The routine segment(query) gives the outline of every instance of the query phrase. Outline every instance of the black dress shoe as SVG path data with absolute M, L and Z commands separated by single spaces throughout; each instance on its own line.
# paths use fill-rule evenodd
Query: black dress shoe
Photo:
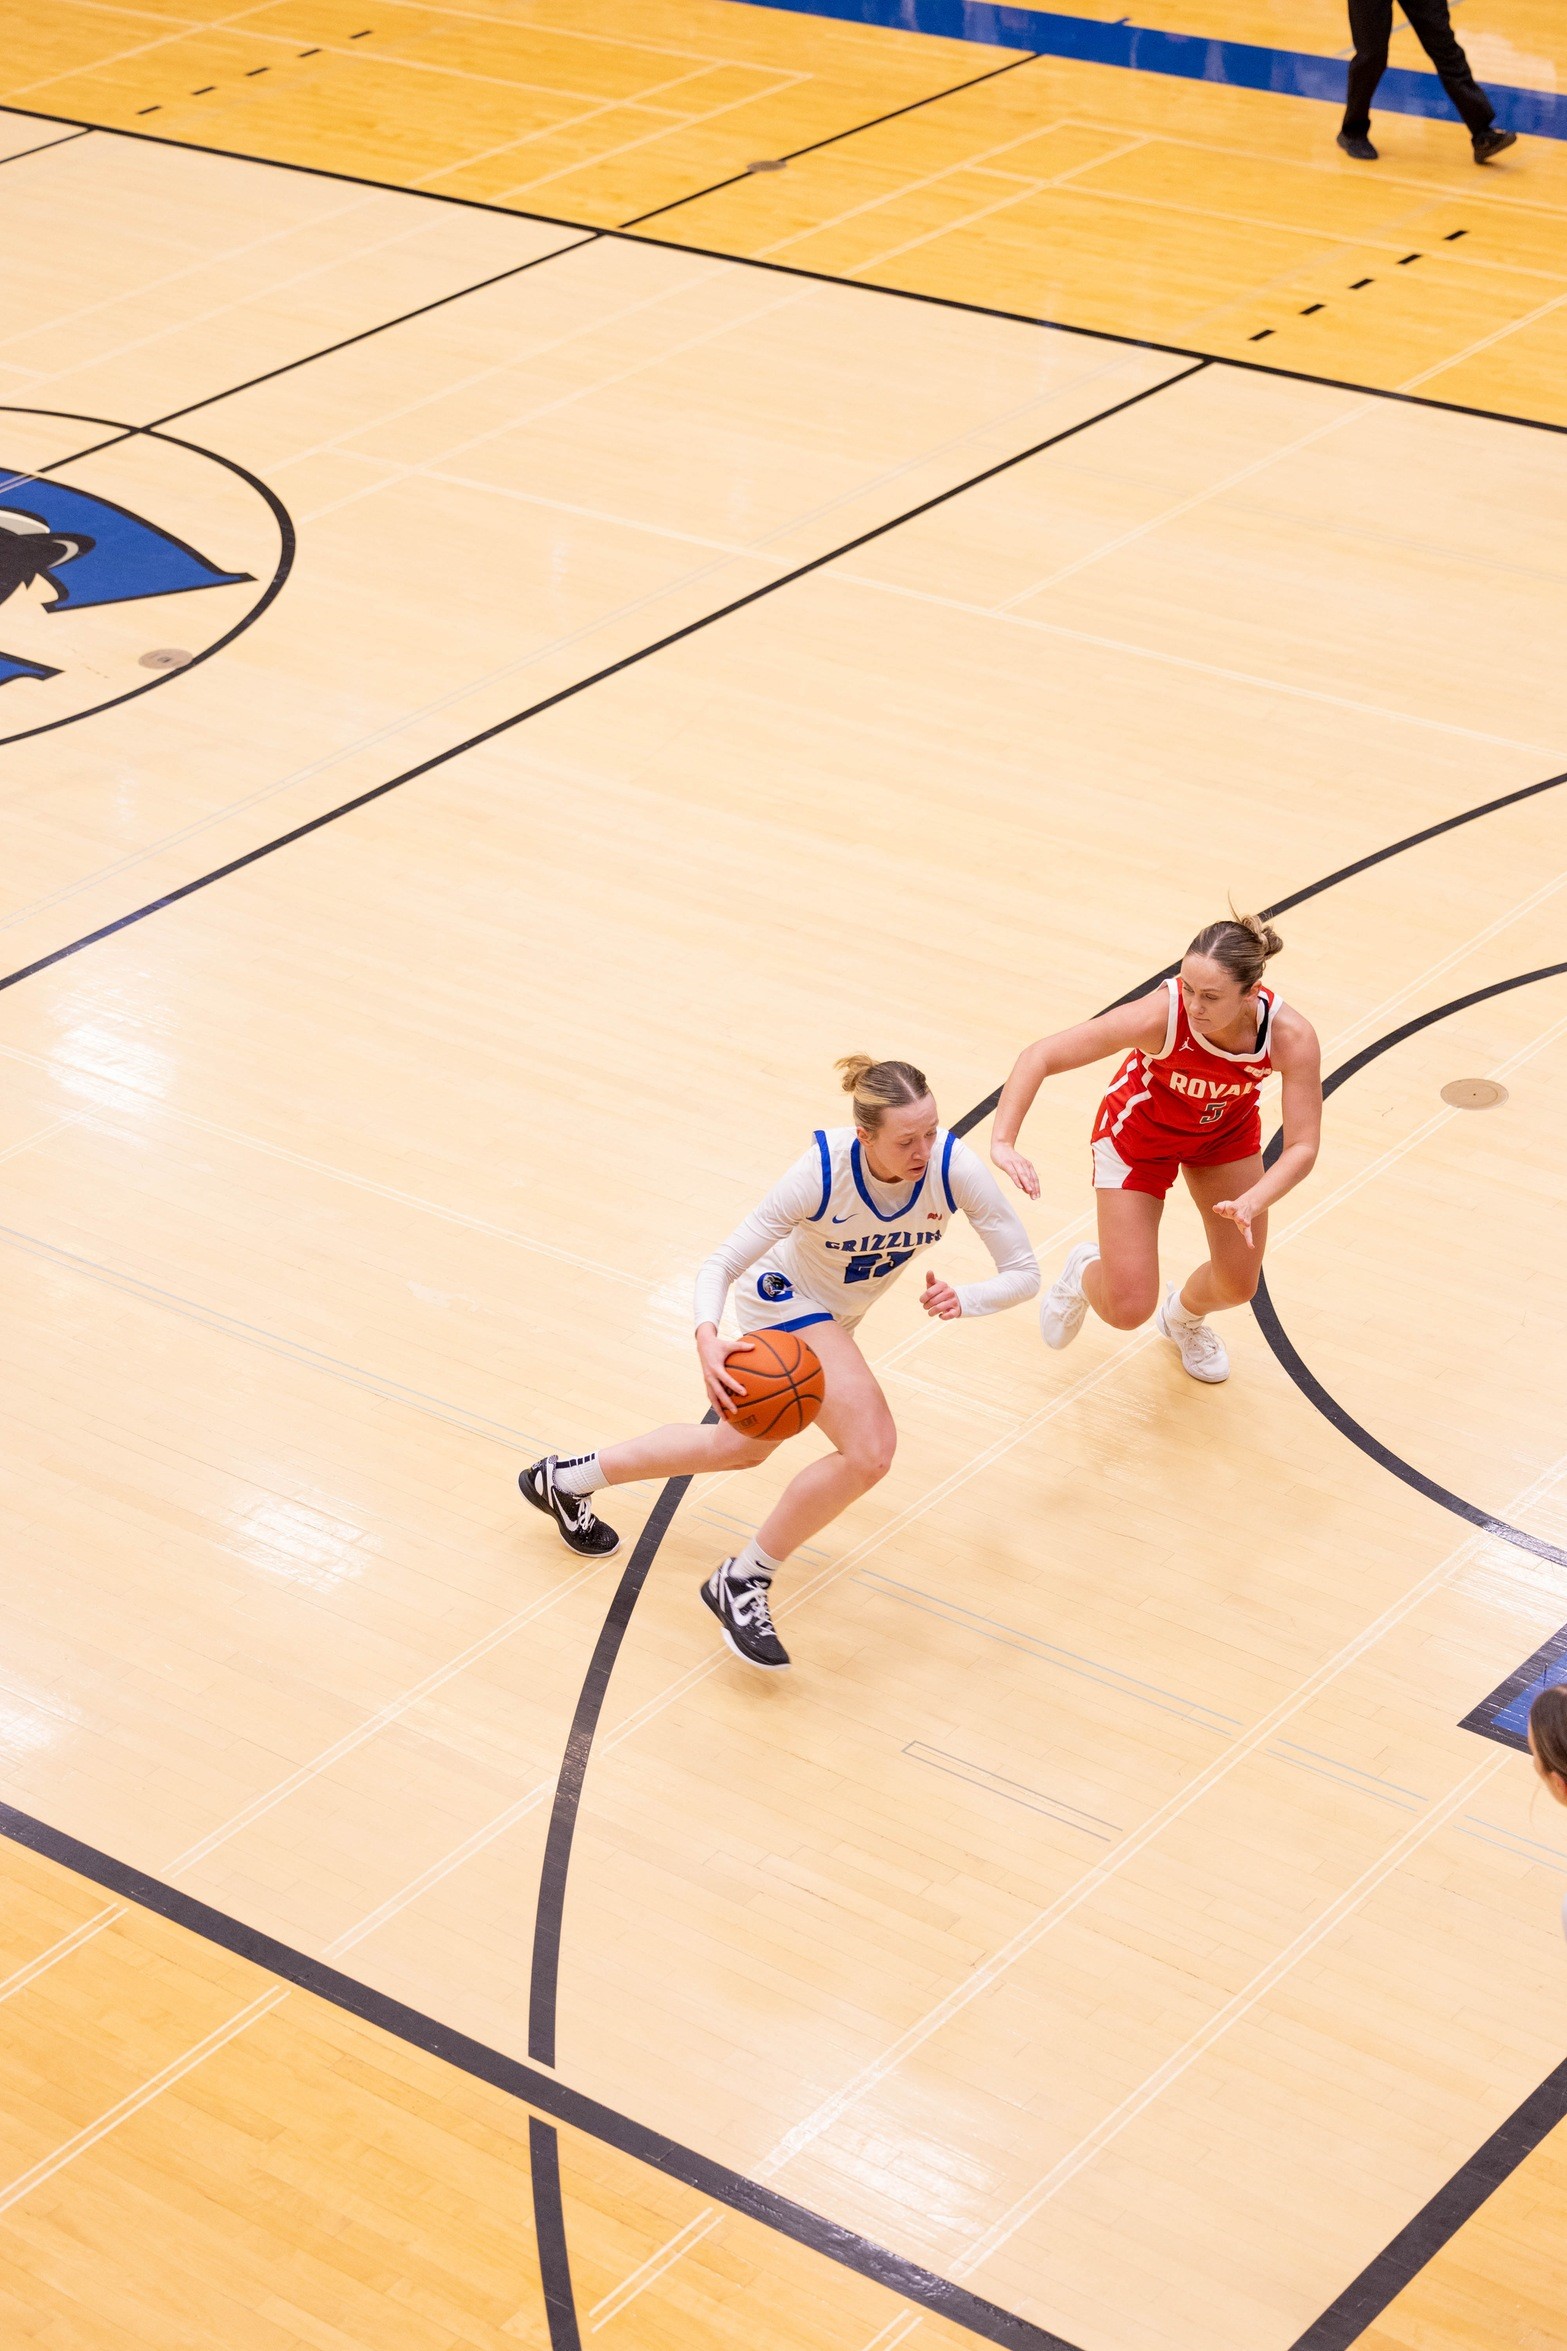
M 1510 130 L 1493 127 L 1474 137 L 1473 143 L 1474 160 L 1478 164 L 1484 164 L 1502 151 L 1516 143 L 1517 134 Z
M 1341 131 L 1337 137 L 1337 145 L 1348 155 L 1359 160 L 1378 160 L 1378 152 L 1366 135 Z M 1479 151 L 1477 142 L 1476 151 L 1478 157 Z

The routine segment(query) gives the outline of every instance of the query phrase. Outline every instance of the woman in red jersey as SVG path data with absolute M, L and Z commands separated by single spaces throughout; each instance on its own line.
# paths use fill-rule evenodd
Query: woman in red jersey
M 1019 1057 L 1002 1094 L 994 1122 L 991 1159 L 1031 1197 L 1040 1195 L 1036 1170 L 1015 1148 L 1018 1131 L 1044 1079 L 1119 1051 L 1127 1054 L 1099 1109 L 1092 1138 L 1093 1180 L 1098 1197 L 1098 1240 L 1075 1247 L 1040 1308 L 1046 1344 L 1061 1349 L 1077 1335 L 1089 1307 L 1115 1328 L 1135 1328 L 1156 1313 L 1157 1329 L 1177 1347 L 1186 1372 L 1210 1384 L 1228 1378 L 1228 1353 L 1205 1319 L 1215 1309 L 1245 1304 L 1256 1290 L 1266 1237 L 1268 1208 L 1309 1174 L 1319 1147 L 1322 1099 L 1318 1040 L 1309 1023 L 1262 983 L 1265 966 L 1283 943 L 1262 918 L 1243 915 L 1209 925 L 1191 942 L 1176 978 L 1132 1002 L 1030 1045 Z M 1207 1227 L 1209 1257 L 1179 1289 L 1172 1283 L 1159 1304 L 1158 1227 L 1178 1167 Z M 1258 1103 L 1259 1087 L 1272 1069 L 1283 1077 L 1283 1148 L 1273 1168 L 1263 1170 Z

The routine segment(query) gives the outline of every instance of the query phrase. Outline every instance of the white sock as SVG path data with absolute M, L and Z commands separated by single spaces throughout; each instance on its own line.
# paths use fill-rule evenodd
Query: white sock
M 566 1460 L 557 1460 L 553 1481 L 559 1490 L 571 1497 L 586 1496 L 607 1486 L 608 1481 L 599 1463 L 599 1457 L 596 1451 Z
M 733 1560 L 727 1572 L 729 1580 L 736 1583 L 758 1580 L 768 1584 L 784 1562 L 767 1555 L 753 1537 Z
M 1171 1291 L 1165 1309 L 1167 1321 L 1189 1324 L 1204 1319 L 1203 1313 L 1190 1310 L 1184 1303 L 1180 1291 L 1177 1287 Z

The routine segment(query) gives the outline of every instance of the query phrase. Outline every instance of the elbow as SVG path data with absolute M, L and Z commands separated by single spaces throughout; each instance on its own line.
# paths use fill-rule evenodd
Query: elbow
M 1026 1277 L 1020 1290 L 1019 1303 L 1024 1303 L 1038 1295 L 1042 1285 L 1042 1274 L 1037 1260 L 1031 1260 L 1026 1273 Z

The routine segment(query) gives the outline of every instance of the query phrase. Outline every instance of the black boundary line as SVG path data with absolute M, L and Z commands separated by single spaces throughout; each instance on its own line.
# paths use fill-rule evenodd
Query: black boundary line
M 1564 2061 L 1532 2093 L 1320 2317 L 1292 2345 L 1289 2351 L 1346 2351 L 1375 2320 L 1567 2114 L 1567 2065 Z
M 1301 1392 L 1342 1435 L 1393 1475 L 1431 1501 L 1470 1522 L 1486 1534 L 1566 1567 L 1567 1551 L 1514 1526 L 1456 1495 L 1383 1444 L 1346 1411 L 1309 1369 L 1285 1331 L 1263 1279 L 1253 1309 L 1270 1349 Z M 1540 968 L 1484 987 L 1418 1016 L 1356 1054 L 1324 1083 L 1325 1098 L 1376 1058 L 1426 1028 L 1476 1004 L 1545 979 L 1567 974 L 1567 961 Z M 1527 1740 L 1497 1727 L 1497 1719 L 1524 1691 L 1567 1654 L 1566 1625 L 1552 1635 L 1459 1723 L 1459 1727 L 1526 1753 Z M 1265 1155 L 1270 1165 L 1277 1157 L 1283 1136 L 1275 1134 Z
M 282 170 L 426 201 L 574 230 L 594 229 L 599 237 L 794 277 L 811 283 L 923 303 L 961 314 L 991 318 L 1107 343 L 1405 405 L 1560 435 L 1567 434 L 1567 424 L 1325 375 L 1238 356 L 1220 354 L 931 293 L 855 279 L 658 236 L 432 190 L 414 189 L 393 182 L 124 127 L 52 115 L 13 106 L 4 109 L 37 120 L 72 123 L 81 129 L 273 170 Z
M 479 281 L 458 288 L 402 314 L 387 319 L 187 405 L 144 424 L 117 427 L 107 438 L 43 464 L 33 472 L 13 479 L 42 479 L 140 435 L 160 433 L 163 427 L 425 315 L 433 311 L 598 241 L 602 231 L 590 230 L 571 241 Z M 69 413 L 28 409 L 14 403 L 10 412 L 61 415 Z M 20 737 L 0 737 L 0 744 Z M 77 714 L 78 718 L 94 714 L 88 710 Z M 80 421 L 106 422 L 110 420 L 76 419 Z M 88 134 L 75 131 L 72 139 Z M 55 141 L 50 146 L 71 142 Z
M 17 151 L 0 159 L 0 168 L 7 164 L 20 161 L 30 156 L 50 151 L 55 148 L 89 135 L 95 126 L 82 125 L 68 131 L 64 138 L 45 141 L 34 147 Z M 37 116 L 29 112 L 28 119 L 62 119 Z M 23 111 L 0 106 L 0 112 Z
M 669 2177 L 1008 2351 L 1074 2351 L 1061 2339 L 607 2106 L 391 1997 L 22 1811 L 0 1802 L 0 1835 L 264 1970 L 291 1985 Z M 549 2273 L 549 2283 L 559 2288 L 559 2268 Z M 558 2351 L 571 2339 L 553 2336 Z
M 9 988 L 347 816 L 728 617 L 822 569 L 929 512 L 1189 378 L 1211 363 L 1203 358 L 1197 366 L 1165 378 L 1005 458 L 839 545 L 527 706 L 376 785 L 0 978 L 0 992 Z M 244 625 L 258 615 L 282 583 L 281 576 Z M 229 640 L 221 639 L 197 659 L 207 659 Z M 264 485 L 258 484 L 280 515 L 283 511 Z M 175 435 L 156 435 L 195 449 Z
M 564 244 L 473 283 L 448 292 L 409 311 L 387 319 L 217 393 L 170 412 L 140 430 L 155 430 L 341 351 L 599 241 L 604 232 L 588 229 L 572 243 Z
M 1486 1534 L 1567 1568 L 1567 1552 L 1467 1501 L 1409 1463 L 1359 1423 L 1310 1371 L 1284 1330 L 1262 1275 L 1252 1309 L 1270 1349 L 1301 1393 L 1347 1439 L 1381 1467 L 1437 1505 L 1461 1517 Z M 1476 1005 L 1548 978 L 1567 975 L 1567 962 L 1558 962 L 1479 988 L 1413 1018 L 1359 1051 L 1323 1082 L 1324 1100 L 1383 1054 L 1430 1027 Z M 1265 1164 L 1274 1165 L 1282 1147 L 1282 1129 L 1272 1137 L 1264 1154 Z M 1567 1628 L 1554 1639 L 1567 1639 Z
M 566 2235 L 557 2130 L 532 2113 L 529 2117 L 529 2155 L 540 2280 L 552 2351 L 582 2351 Z
M 1027 52 L 981 74 L 823 138 L 789 151 L 773 160 L 782 166 L 875 128 L 1017 70 L 1028 63 L 1039 62 L 1045 53 Z M 618 227 L 626 231 L 748 179 L 754 175 L 748 167 L 715 183 L 623 221 Z
M 0 406 L 0 415 L 11 413 L 53 417 L 97 425 L 113 424 L 115 441 L 141 434 L 189 451 L 227 469 L 254 490 L 270 511 L 278 530 L 280 546 L 277 567 L 260 597 L 228 631 L 182 666 L 81 711 L 0 737 L 0 746 L 32 738 L 120 706 L 181 677 L 225 649 L 264 614 L 282 590 L 293 567 L 297 545 L 292 517 L 270 485 L 236 460 L 216 450 L 153 427 L 119 426 L 117 421 L 40 408 L 24 404 Z M 54 462 L 63 465 L 93 453 L 92 449 Z

